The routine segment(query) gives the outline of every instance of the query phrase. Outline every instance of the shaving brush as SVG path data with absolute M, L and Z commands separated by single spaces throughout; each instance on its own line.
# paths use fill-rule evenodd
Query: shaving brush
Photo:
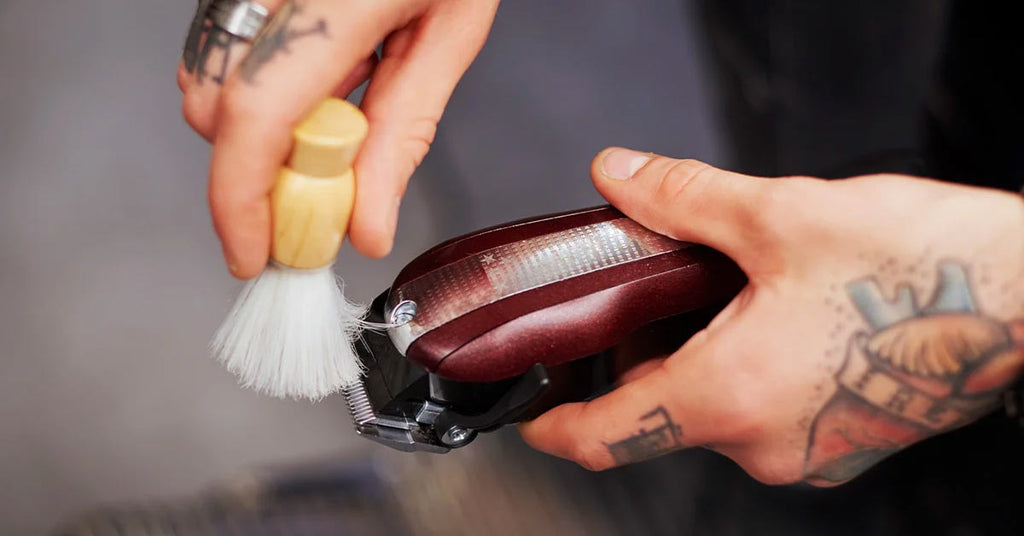
M 327 99 L 294 129 L 294 145 L 287 164 L 280 171 L 271 194 L 272 228 L 271 260 L 259 277 L 248 282 L 210 345 L 214 356 L 239 378 L 241 385 L 275 397 L 320 399 L 360 379 L 362 367 L 353 345 L 366 308 L 348 302 L 343 294 L 343 283 L 333 274 L 333 263 L 345 235 L 354 203 L 355 181 L 352 165 L 369 128 L 365 117 L 357 107 L 341 99 Z

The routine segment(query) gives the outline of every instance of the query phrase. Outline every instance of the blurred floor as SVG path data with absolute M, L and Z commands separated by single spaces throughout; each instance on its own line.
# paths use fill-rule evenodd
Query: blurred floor
M 40 534 L 88 507 L 182 496 L 253 466 L 333 456 L 354 457 L 376 446 L 356 440 L 338 396 L 316 405 L 268 399 L 236 388 L 233 378 L 207 357 L 206 342 L 240 287 L 225 272 L 206 209 L 205 185 L 208 148 L 181 121 L 174 69 L 194 1 L 0 1 L 0 290 L 4 298 L 0 316 L 0 480 L 0 534 Z M 716 162 L 719 155 L 687 9 L 674 0 L 652 0 L 643 3 L 515 1 L 503 4 L 487 47 L 456 92 L 431 155 L 413 182 L 402 213 L 395 253 L 383 261 L 369 261 L 346 250 L 339 265 L 353 298 L 367 300 L 383 289 L 406 261 L 443 238 L 504 220 L 600 203 L 588 180 L 589 159 L 605 145 L 617 144 Z

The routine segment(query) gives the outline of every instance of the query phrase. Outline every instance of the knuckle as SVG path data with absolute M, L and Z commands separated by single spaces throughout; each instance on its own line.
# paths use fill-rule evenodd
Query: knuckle
M 742 219 L 741 227 L 758 250 L 759 273 L 764 277 L 785 271 L 789 260 L 782 252 L 789 251 L 787 246 L 807 241 L 820 226 L 815 223 L 822 218 L 821 208 L 824 201 L 820 196 L 816 179 L 791 178 L 762 179 L 759 185 L 751 190 L 748 198 L 749 208 L 741 212 Z
M 423 117 L 411 121 L 408 127 L 404 145 L 405 152 L 411 160 L 411 164 L 414 169 L 420 165 L 428 152 L 435 138 L 438 120 L 432 117 Z
M 647 168 L 660 170 L 655 190 L 658 200 L 670 203 L 675 203 L 700 191 L 711 177 L 714 167 L 696 160 L 690 159 L 674 160 L 662 157 L 656 157 L 653 161 L 648 163 Z
M 282 137 L 290 140 L 292 128 L 302 117 L 292 118 L 292 103 L 281 103 L 230 80 L 224 87 L 215 106 L 211 106 L 212 110 L 211 116 L 215 119 L 217 131 L 224 130 L 234 133 L 244 131 L 250 134 L 260 135 L 267 140 L 281 141 Z
M 788 485 L 803 482 L 805 477 L 802 462 L 798 456 L 790 456 L 783 458 L 769 458 L 756 461 L 747 468 L 748 474 L 759 482 L 768 485 Z
M 222 92 L 219 105 L 219 114 L 224 122 L 233 123 L 243 122 L 253 118 L 259 117 L 259 108 L 256 104 L 254 99 L 248 98 L 239 91 L 229 87 Z
M 185 94 L 182 103 L 182 112 L 184 120 L 191 128 L 204 137 L 209 137 L 211 126 L 211 121 L 209 109 L 204 99 L 194 91 Z
M 768 182 L 754 194 L 754 201 L 758 209 L 753 223 L 764 229 L 776 229 L 780 237 L 788 235 L 788 231 L 804 228 L 807 220 L 820 215 L 817 209 L 821 206 L 808 200 L 821 199 L 820 181 L 816 179 L 796 177 L 773 179 Z
M 408 117 L 397 115 L 395 108 L 382 106 L 378 102 L 363 109 L 371 126 L 371 131 L 386 132 L 388 136 L 394 140 L 394 145 L 404 157 L 400 165 L 408 166 L 409 173 L 421 164 L 429 150 L 435 138 L 440 115 L 428 112 L 415 117 Z
M 717 442 L 736 444 L 750 444 L 762 437 L 767 433 L 771 416 L 769 407 L 764 402 L 770 398 L 755 385 L 751 384 L 749 380 L 741 380 L 743 386 L 737 386 L 735 377 L 715 379 L 715 383 L 719 386 L 721 398 L 714 416 L 715 423 L 713 440 Z M 728 347 L 724 347 L 721 352 L 729 353 Z M 756 374 L 755 370 L 750 374 Z
M 788 235 L 791 229 L 795 227 L 794 209 L 799 208 L 799 204 L 784 179 L 763 179 L 759 186 L 751 190 L 748 194 L 749 209 L 743 212 L 744 218 L 743 227 L 752 233 L 756 233 L 760 240 L 769 248 L 773 248 L 778 244 L 778 240 Z
M 244 125 L 248 129 L 258 129 L 270 133 L 283 127 L 290 127 L 293 122 L 288 115 L 293 112 L 293 104 L 275 100 L 273 96 L 265 94 L 259 89 L 252 89 L 244 85 L 236 78 L 228 81 L 221 90 L 214 110 L 220 123 L 236 125 Z M 283 128 L 290 133 L 292 128 Z
M 576 444 L 573 449 L 573 453 L 571 459 L 586 470 L 596 472 L 605 470 L 610 468 L 614 465 L 610 461 L 607 454 L 601 450 L 580 444 Z
M 724 410 L 725 414 L 721 416 L 719 421 L 722 425 L 720 431 L 723 437 L 733 442 L 745 442 L 750 441 L 762 435 L 765 428 L 765 412 L 763 400 L 757 400 L 752 396 L 739 395 L 734 397 L 734 401 L 729 408 Z

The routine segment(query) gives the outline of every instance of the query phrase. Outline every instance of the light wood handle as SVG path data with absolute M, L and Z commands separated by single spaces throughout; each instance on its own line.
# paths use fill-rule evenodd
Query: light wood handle
M 367 119 L 357 107 L 343 100 L 331 98 L 324 101 L 294 131 L 295 144 L 286 167 L 282 168 L 271 194 L 273 226 L 272 258 L 278 262 L 294 268 L 311 269 L 327 266 L 333 262 L 347 230 L 355 197 L 355 180 L 352 165 L 368 130 Z

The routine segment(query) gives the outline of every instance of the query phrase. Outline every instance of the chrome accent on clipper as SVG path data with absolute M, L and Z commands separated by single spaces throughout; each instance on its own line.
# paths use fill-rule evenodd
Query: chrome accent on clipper
M 404 302 L 414 302 L 414 314 L 408 321 L 388 329 L 388 334 L 397 350 L 404 355 L 415 340 L 427 332 L 479 308 L 514 295 L 581 275 L 681 249 L 687 245 L 651 231 L 630 219 L 623 217 L 501 245 L 436 269 L 393 290 L 387 302 L 387 318 L 394 320 Z

